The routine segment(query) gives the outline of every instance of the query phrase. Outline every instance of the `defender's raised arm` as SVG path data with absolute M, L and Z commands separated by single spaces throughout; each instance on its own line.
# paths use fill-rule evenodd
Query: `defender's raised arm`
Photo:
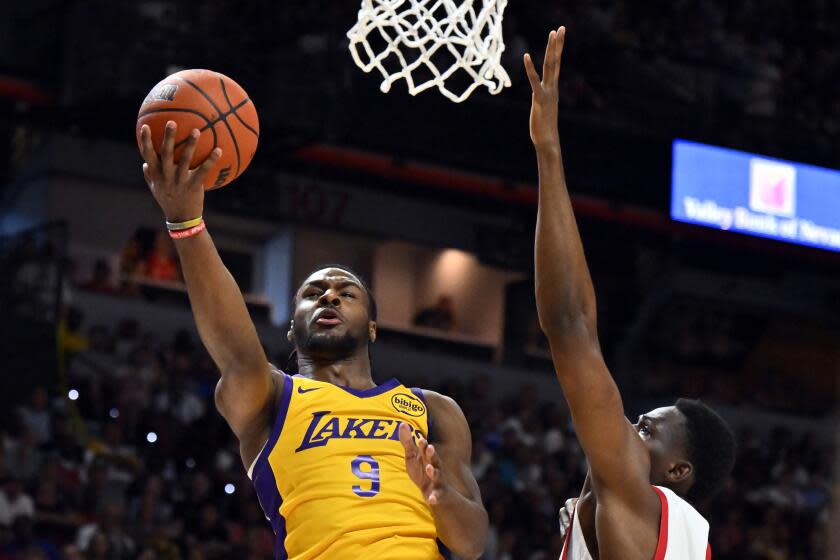
M 652 503 L 655 516 L 657 503 L 649 482 L 649 459 L 640 439 L 624 416 L 623 404 L 617 387 L 603 359 L 597 335 L 596 298 L 565 179 L 558 130 L 558 83 L 566 29 L 562 27 L 550 33 L 541 78 L 537 72 L 529 55 L 525 55 L 525 66 L 533 91 L 530 129 L 539 168 L 539 204 L 535 244 L 535 273 L 537 308 L 541 326 L 548 338 L 556 373 L 570 407 L 577 434 L 591 466 L 595 491 L 607 489 L 635 503 Z

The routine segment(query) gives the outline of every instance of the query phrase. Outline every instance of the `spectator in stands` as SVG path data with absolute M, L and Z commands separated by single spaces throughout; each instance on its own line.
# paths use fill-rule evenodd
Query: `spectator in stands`
M 120 253 L 118 274 L 119 290 L 126 294 L 132 294 L 136 293 L 136 278 L 141 268 L 143 256 L 143 247 L 141 241 L 141 233 L 139 229 L 127 242 Z
M 88 348 L 89 342 L 87 336 L 83 333 L 82 328 L 84 321 L 84 314 L 80 309 L 74 306 L 69 306 L 64 309 L 62 319 L 59 325 L 59 340 L 61 356 L 66 359 L 79 352 Z
M 39 438 L 38 433 L 34 428 L 23 425 L 20 431 L 19 437 L 8 440 L 5 445 L 6 463 L 10 475 L 18 477 L 23 480 L 28 480 L 37 473 L 41 460 L 41 456 L 39 450 Z
M 93 292 L 104 293 L 112 293 L 114 290 L 111 266 L 105 259 L 100 258 L 95 261 L 92 277 L 87 282 L 82 285 L 82 289 Z
M 52 458 L 53 463 L 42 468 L 38 476 L 34 491 L 35 509 L 35 532 L 40 535 L 54 535 L 64 540 L 71 538 L 83 521 L 82 517 L 75 509 L 73 487 L 69 484 L 62 486 L 57 470 L 58 457 Z
M 58 558 L 58 551 L 50 540 L 41 538 L 34 533 L 32 516 L 27 515 L 20 515 L 15 518 L 12 525 L 12 541 L 0 550 L 0 557 L 4 558 L 27 560 L 50 560 Z
M 101 532 L 95 532 L 90 538 L 85 547 L 80 547 L 84 552 L 86 560 L 109 560 L 123 558 L 114 551 L 112 551 L 107 536 Z
M 104 437 L 100 440 L 93 440 L 88 444 L 87 458 L 88 462 L 103 461 L 108 465 L 108 478 L 119 484 L 128 485 L 133 481 L 136 475 L 143 467 L 134 447 L 126 443 L 123 429 L 115 420 L 105 424 Z
M 81 492 L 78 507 L 85 516 L 92 517 L 98 512 L 104 510 L 107 504 L 117 502 L 124 498 L 124 486 L 109 477 L 108 464 L 104 458 L 97 458 L 89 466 L 86 473 L 84 485 Z
M 81 549 L 87 552 L 89 557 L 92 551 L 94 558 L 121 559 L 133 559 L 136 548 L 133 540 L 124 529 L 124 508 L 118 503 L 114 502 L 107 504 L 99 516 L 100 521 L 88 524 L 80 528 L 76 538 L 76 545 Z
M 139 342 L 140 333 L 139 332 L 139 325 L 138 321 L 132 318 L 125 318 L 120 321 L 116 328 L 115 343 L 114 351 L 118 359 L 127 361 L 130 355 L 136 348 Z
M 181 280 L 181 274 L 179 268 L 179 264 L 175 254 L 174 246 L 171 239 L 166 232 L 161 230 L 156 233 L 153 245 L 139 269 L 142 276 L 150 280 L 165 282 L 177 282 Z
M 29 405 L 21 407 L 20 412 L 20 417 L 25 430 L 31 430 L 35 433 L 36 440 L 39 445 L 47 442 L 50 438 L 50 430 L 51 420 L 49 408 L 49 397 L 47 391 L 43 386 L 39 386 L 33 391 Z
M 81 552 L 74 544 L 69 544 L 64 546 L 61 552 L 61 560 L 84 560 Z
M 22 517 L 33 518 L 35 513 L 34 502 L 31 497 L 24 492 L 23 481 L 14 477 L 10 477 L 2 481 L 2 490 L 0 490 L 0 527 L 10 528 L 15 520 Z
M 447 295 L 441 295 L 438 299 L 435 305 L 420 310 L 416 315 L 413 322 L 415 326 L 431 328 L 446 331 L 453 331 L 456 325 L 453 301 L 451 297 Z

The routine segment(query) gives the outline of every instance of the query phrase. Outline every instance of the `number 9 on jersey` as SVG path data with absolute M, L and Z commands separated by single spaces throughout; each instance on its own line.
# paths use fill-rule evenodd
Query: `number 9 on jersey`
M 365 455 L 357 456 L 351 463 L 352 473 L 361 480 L 370 481 L 370 488 L 366 489 L 359 485 L 355 485 L 351 488 L 355 494 L 361 497 L 372 497 L 377 495 L 380 490 L 380 483 L 379 464 L 373 457 Z

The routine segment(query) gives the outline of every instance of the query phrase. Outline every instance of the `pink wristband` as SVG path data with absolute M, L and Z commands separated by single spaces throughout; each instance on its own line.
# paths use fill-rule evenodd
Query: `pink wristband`
M 203 219 L 201 223 L 191 228 L 185 230 L 175 231 L 169 231 L 170 237 L 174 239 L 181 239 L 191 237 L 196 235 L 205 229 L 206 229 L 206 225 Z

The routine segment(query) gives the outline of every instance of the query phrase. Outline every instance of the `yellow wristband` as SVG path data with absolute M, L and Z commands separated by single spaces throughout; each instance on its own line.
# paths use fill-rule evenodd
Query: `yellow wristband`
M 175 231 L 186 230 L 194 227 L 201 223 L 204 217 L 200 216 L 197 218 L 183 222 L 166 222 L 167 229 L 170 231 Z

